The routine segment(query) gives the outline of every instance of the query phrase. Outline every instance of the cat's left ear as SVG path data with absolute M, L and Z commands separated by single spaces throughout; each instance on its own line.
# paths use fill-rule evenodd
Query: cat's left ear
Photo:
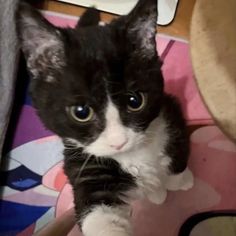
M 155 36 L 156 38 L 157 20 L 158 13 L 157 4 L 157 0 L 139 0 L 137 4 L 134 8 L 128 15 L 121 18 L 121 25 L 123 23 L 125 28 L 126 34 L 126 40 L 128 40 L 132 46 L 135 53 L 140 54 L 140 56 L 150 58 L 156 55 L 156 43 Z
M 100 20 L 100 13 L 96 8 L 92 7 L 90 8 L 88 8 L 83 14 L 80 18 L 76 26 L 76 29 L 79 29 L 80 27 L 95 26 L 99 24 Z
M 48 82 L 52 82 L 53 70 L 58 69 L 62 67 L 64 63 L 64 46 L 61 33 L 58 29 L 50 23 L 35 9 L 26 3 L 20 2 L 16 14 L 16 23 L 17 31 L 20 41 L 21 46 L 27 61 L 28 68 L 32 74 L 36 78 L 41 78 Z

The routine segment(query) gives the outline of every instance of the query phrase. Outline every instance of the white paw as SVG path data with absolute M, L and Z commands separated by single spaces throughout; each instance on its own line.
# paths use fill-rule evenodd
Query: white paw
M 167 195 L 167 191 L 164 189 L 162 189 L 155 192 L 149 193 L 148 192 L 148 196 L 147 196 L 149 201 L 155 204 L 159 204 L 158 205 L 163 203 L 166 199 Z
M 110 229 L 106 230 L 96 231 L 97 232 L 93 234 L 87 233 L 82 234 L 85 236 L 132 236 L 132 234 L 130 233 L 125 232 L 119 229 Z
M 132 232 L 130 223 L 130 219 L 129 215 L 130 213 L 129 208 L 120 206 L 121 207 L 110 207 L 105 205 L 101 205 L 92 209 L 92 210 L 83 220 L 81 229 L 83 233 L 84 236 L 131 236 Z
M 115 230 L 113 231 L 107 233 L 107 234 L 103 232 L 100 234 L 98 235 L 101 236 L 130 236 L 132 235 L 118 230 L 117 231 Z
M 192 173 L 187 167 L 186 170 L 180 174 L 176 175 L 173 175 L 169 176 L 166 184 L 166 188 L 169 190 L 173 191 L 182 190 L 186 191 L 192 188 L 194 184 L 194 178 Z
M 186 191 L 192 188 L 194 184 L 194 178 L 192 172 L 187 168 L 184 175 L 183 176 L 182 183 L 180 187 L 180 190 L 182 190 Z

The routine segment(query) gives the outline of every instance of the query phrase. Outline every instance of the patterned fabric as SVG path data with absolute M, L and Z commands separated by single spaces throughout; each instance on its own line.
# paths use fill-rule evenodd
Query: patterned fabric
M 73 206 L 73 199 L 70 185 L 67 184 L 67 180 L 62 169 L 62 144 L 59 138 L 46 129 L 38 119 L 27 92 L 27 81 L 24 62 L 22 63 L 19 78 L 25 86 L 22 98 L 17 100 L 18 113 L 14 112 L 15 119 L 11 123 L 6 146 L 7 151 L 4 157 L 0 174 L 0 184 L 1 188 L 0 201 L 0 236 L 29 236 L 41 228 L 56 216 L 60 215 L 67 209 Z M 197 212 L 212 209 L 236 209 L 235 199 L 236 193 L 235 185 L 236 157 L 236 148 L 214 125 L 196 131 L 192 136 L 192 151 L 190 161 L 190 167 L 193 171 L 196 179 L 194 188 L 187 192 L 173 192 L 169 193 L 167 200 L 164 204 L 159 206 L 146 202 L 134 202 L 133 217 L 135 236 L 154 235 L 176 236 L 180 227 L 187 218 Z M 158 51 L 164 61 L 163 71 L 166 81 L 166 90 L 178 96 L 181 102 L 188 124 L 212 124 L 212 121 L 201 100 L 194 82 L 189 57 L 188 44 L 163 37 L 158 37 Z M 46 13 L 46 17 L 53 23 L 60 26 L 74 26 L 76 22 L 73 18 Z M 80 235 L 76 226 L 69 235 Z

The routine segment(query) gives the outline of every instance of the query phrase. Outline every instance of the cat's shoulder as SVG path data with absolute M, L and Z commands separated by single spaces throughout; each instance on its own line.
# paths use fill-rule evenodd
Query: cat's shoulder
M 185 117 L 184 119 L 183 107 L 178 98 L 174 96 L 169 94 L 165 94 L 163 98 L 162 111 L 162 116 L 165 121 L 168 125 L 169 128 L 173 128 L 176 127 L 181 128 L 185 128 L 186 124 Z

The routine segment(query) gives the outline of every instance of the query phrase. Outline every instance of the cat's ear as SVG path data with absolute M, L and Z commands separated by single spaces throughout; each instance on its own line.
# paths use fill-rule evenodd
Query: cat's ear
M 128 15 L 124 17 L 124 21 L 126 32 L 126 39 L 128 39 L 134 48 L 135 52 L 141 55 L 149 58 L 156 55 L 156 43 L 155 39 L 156 35 L 157 21 L 158 12 L 157 7 L 157 0 L 139 0 L 137 4 L 134 8 Z
M 95 26 L 99 24 L 100 20 L 100 13 L 97 9 L 92 7 L 92 8 L 87 9 L 84 14 L 80 17 L 80 19 L 77 24 L 76 28 L 84 27 L 89 26 Z
M 50 83 L 53 79 L 53 69 L 57 69 L 61 68 L 64 64 L 64 47 L 60 30 L 51 24 L 35 9 L 29 5 L 21 2 L 18 7 L 16 14 L 16 23 L 17 31 L 20 41 L 21 46 L 27 61 L 27 65 L 30 71 L 35 78 L 39 77 L 44 79 Z

